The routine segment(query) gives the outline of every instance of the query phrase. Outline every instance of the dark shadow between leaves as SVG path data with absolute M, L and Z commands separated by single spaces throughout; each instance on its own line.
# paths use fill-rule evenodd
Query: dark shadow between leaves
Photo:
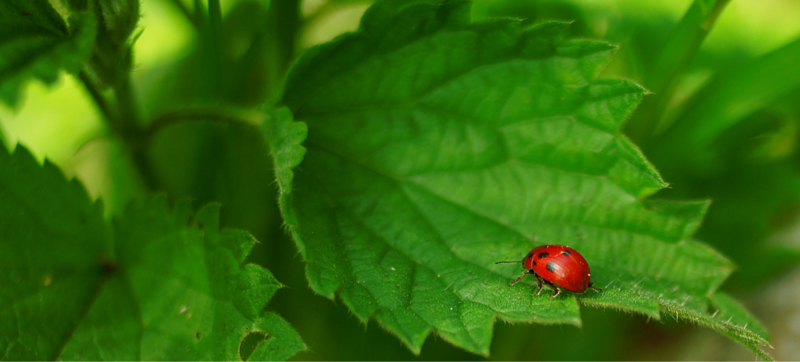
M 262 331 L 251 331 L 248 335 L 244 337 L 240 343 L 239 348 L 239 354 L 242 361 L 248 361 L 250 357 L 258 346 L 260 344 L 270 338 L 272 337 L 269 333 Z

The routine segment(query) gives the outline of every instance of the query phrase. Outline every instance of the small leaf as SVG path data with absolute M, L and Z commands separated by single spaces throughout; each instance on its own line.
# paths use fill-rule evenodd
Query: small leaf
M 266 133 L 272 147 L 281 191 L 280 202 L 285 221 L 306 260 L 306 272 L 313 290 L 332 298 L 337 292 L 356 316 L 365 321 L 372 315 L 417 354 L 430 331 L 473 353 L 488 355 L 495 316 L 510 321 L 581 325 L 578 302 L 636 312 L 658 320 L 666 305 L 682 313 L 707 317 L 708 299 L 733 269 L 729 260 L 691 238 L 708 206 L 707 202 L 642 201 L 666 185 L 655 170 L 619 129 L 647 91 L 631 81 L 594 79 L 617 48 L 604 42 L 560 40 L 568 24 L 551 22 L 524 29 L 510 19 L 470 25 L 467 1 L 381 1 L 364 14 L 359 31 L 306 51 L 289 73 L 283 100 L 299 122 L 290 122 L 288 111 L 268 120 Z M 566 293 L 556 298 L 531 292 L 536 283 L 530 276 L 514 287 L 507 286 L 522 270 L 493 262 L 520 259 L 532 248 L 530 238 L 535 232 L 538 244 L 568 244 L 581 252 L 592 267 L 592 279 L 604 292 Z M 306 146 L 303 164 L 293 170 Z
M 0 242 L 0 255 L 6 256 L 0 275 L 0 316 L 4 322 L 0 327 L 0 350 L 5 351 L 2 359 L 181 360 L 234 360 L 239 358 L 240 343 L 251 333 L 261 333 L 268 337 L 254 348 L 251 358 L 283 360 L 306 348 L 297 334 L 280 316 L 262 310 L 281 285 L 267 269 L 243 262 L 256 240 L 246 232 L 219 228 L 219 206 L 211 203 L 194 214 L 188 202 L 178 203 L 171 211 L 163 196 L 132 205 L 109 227 L 103 219 L 102 205 L 92 204 L 81 185 L 75 181 L 66 182 L 58 169 L 49 162 L 40 167 L 24 148 L 18 147 L 13 156 L 0 150 Z
M 59 71 L 63 69 L 69 72 L 77 72 L 91 54 L 97 27 L 95 19 L 89 14 L 77 14 L 70 18 L 69 28 L 47 0 L 5 0 L 0 3 L 0 54 L 0 100 L 14 106 L 18 100 L 20 88 L 23 82 L 30 78 L 37 78 L 46 84 L 55 83 Z

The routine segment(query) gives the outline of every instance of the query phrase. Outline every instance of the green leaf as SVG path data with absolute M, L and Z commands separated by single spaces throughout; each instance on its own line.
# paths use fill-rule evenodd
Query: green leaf
M 188 202 L 178 203 L 171 211 L 163 196 L 130 205 L 111 226 L 102 219 L 102 204 L 91 202 L 78 181 L 66 182 L 58 169 L 48 162 L 41 168 L 24 148 L 18 147 L 14 154 L 0 152 L 0 252 L 5 258 L 0 276 L 0 316 L 4 322 L 0 327 L 0 350 L 4 351 L 3 359 L 177 360 L 239 360 L 240 342 L 253 333 L 268 337 L 252 352 L 251 359 L 285 360 L 305 347 L 296 332 L 275 313 L 261 311 L 281 285 L 265 268 L 243 262 L 256 240 L 246 232 L 219 228 L 219 205 L 211 204 L 194 213 Z
M 53 359 L 58 358 L 60 348 L 67 340 L 71 331 L 80 321 L 98 287 L 105 279 L 104 265 L 110 260 L 112 251 L 110 230 L 103 220 L 103 206 L 99 203 L 92 203 L 82 186 L 76 180 L 66 182 L 57 167 L 47 161 L 40 167 L 25 148 L 18 146 L 12 156 L 3 148 L 0 152 L 0 240 L 0 301 L 0 347 L 2 360 Z
M 88 14 L 78 14 L 71 17 L 69 27 L 47 0 L 8 0 L 0 2 L 0 100 L 11 105 L 15 105 L 19 97 L 18 93 L 23 82 L 30 78 L 36 78 L 47 84 L 55 83 L 59 71 L 63 69 L 69 72 L 77 72 L 91 54 L 97 26 L 94 18 Z
M 676 305 L 666 304 L 662 306 L 664 313 L 671 315 L 677 319 L 687 320 L 712 329 L 730 337 L 754 352 L 760 359 L 771 361 L 772 357 L 757 347 L 761 345 L 772 347 L 768 342 L 769 337 L 766 331 L 756 319 L 750 315 L 746 309 L 729 296 L 723 293 L 718 293 L 710 298 L 713 306 L 717 309 L 710 316 L 706 314 L 684 309 Z
M 313 290 L 330 298 L 337 293 L 358 318 L 364 321 L 373 316 L 417 354 L 431 330 L 463 349 L 487 356 L 495 320 L 581 325 L 579 303 L 614 308 L 659 319 L 666 306 L 692 315 L 693 322 L 707 316 L 708 299 L 732 270 L 730 262 L 711 249 L 690 239 L 708 206 L 706 202 L 641 201 L 667 184 L 620 131 L 620 127 L 647 91 L 630 81 L 594 79 L 616 48 L 600 41 L 561 41 L 566 23 L 544 23 L 525 30 L 509 19 L 470 25 L 468 2 L 383 1 L 375 4 L 364 16 L 359 31 L 305 52 L 287 78 L 283 100 L 300 122 L 291 122 L 285 109 L 269 119 L 265 129 L 275 159 L 283 217 L 306 261 L 306 272 Z M 531 248 L 530 236 L 536 233 L 538 244 L 567 244 L 579 250 L 591 264 L 593 280 L 604 292 L 537 296 L 529 289 L 537 283 L 530 277 L 512 288 L 507 285 L 522 271 L 494 261 L 521 259 Z M 303 163 L 291 173 L 304 151 L 305 124 L 308 128 Z
M 724 293 L 716 293 L 711 299 L 712 305 L 719 310 L 712 315 L 718 319 L 723 320 L 727 323 L 747 328 L 767 340 L 770 339 L 769 334 L 759 321 L 749 314 L 745 308 L 731 297 Z

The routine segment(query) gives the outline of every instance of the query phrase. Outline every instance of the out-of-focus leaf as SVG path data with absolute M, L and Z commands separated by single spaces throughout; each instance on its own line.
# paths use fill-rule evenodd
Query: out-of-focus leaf
M 267 269 L 243 262 L 256 240 L 246 232 L 219 228 L 219 205 L 211 204 L 194 214 L 188 202 L 178 203 L 172 211 L 162 196 L 132 205 L 109 227 L 102 217 L 102 205 L 91 202 L 80 184 L 75 181 L 68 182 L 52 164 L 38 165 L 25 148 L 19 147 L 13 155 L 0 150 L 0 245 L 0 255 L 4 256 L 0 277 L 0 315 L 4 322 L 0 327 L 0 349 L 4 360 L 48 359 L 131 360 L 239 360 L 240 343 L 252 332 L 269 336 L 252 351 L 252 359 L 284 360 L 305 348 L 297 333 L 279 316 L 262 310 L 281 285 Z
M 283 101 L 308 128 L 307 154 L 292 179 L 289 167 L 299 162 L 304 125 L 290 121 L 287 110 L 276 113 L 265 128 L 275 157 L 284 218 L 307 262 L 306 273 L 314 290 L 331 298 L 338 291 L 345 303 L 362 321 L 373 316 L 416 353 L 432 329 L 451 343 L 475 353 L 487 354 L 494 318 L 542 323 L 581 324 L 574 294 L 554 299 L 506 284 L 520 274 L 514 267 L 493 265 L 493 261 L 521 259 L 530 248 L 530 236 L 535 232 L 540 243 L 567 244 L 582 252 L 592 267 L 592 280 L 605 291 L 581 295 L 580 302 L 636 312 L 658 319 L 663 312 L 699 322 L 707 317 L 708 298 L 731 271 L 731 264 L 716 252 L 690 239 L 708 205 L 704 202 L 673 203 L 641 200 L 666 185 L 634 146 L 620 135 L 620 126 L 646 92 L 639 85 L 623 80 L 594 80 L 616 48 L 603 42 L 561 40 L 566 23 L 545 23 L 523 31 L 514 20 L 470 24 L 468 2 L 384 1 L 367 10 L 359 31 L 308 51 L 290 71 Z M 734 338 L 745 344 L 761 344 L 767 341 L 747 329 L 733 328 Z
M 740 265 L 729 286 L 739 292 L 752 290 L 762 284 L 769 277 L 786 270 L 797 260 L 796 253 L 786 250 L 774 249 L 774 245 L 764 244 L 777 232 L 792 225 L 787 225 L 800 208 L 800 168 L 796 159 L 798 147 L 798 119 L 790 104 L 797 104 L 794 96 L 749 116 L 717 135 L 713 142 L 695 154 L 657 159 L 664 174 L 674 185 L 668 190 L 663 191 L 657 196 L 676 200 L 688 198 L 709 197 L 714 200 L 697 236 L 715 247 Z
M 179 112 L 172 117 L 173 124 L 162 127 L 151 136 L 149 158 L 161 185 L 174 199 L 195 198 L 199 204 L 213 201 L 222 203 L 221 222 L 224 226 L 244 229 L 249 231 L 260 240 L 270 237 L 271 233 L 280 227 L 280 216 L 275 205 L 276 194 L 274 188 L 262 186 L 270 183 L 273 178 L 263 138 L 256 127 L 243 127 L 237 124 L 228 125 L 217 122 L 205 121 L 202 114 L 195 116 L 183 115 Z
M 269 27 L 266 21 L 269 12 L 260 1 L 240 1 L 226 14 L 222 24 L 222 49 L 208 49 L 207 39 L 202 38 L 197 48 L 187 58 L 170 65 L 172 69 L 164 74 L 163 78 L 157 88 L 148 94 L 148 102 L 155 113 L 168 112 L 186 106 L 194 106 L 212 101 L 234 106 L 251 107 L 263 103 L 267 98 L 275 96 L 274 92 L 280 85 L 280 75 L 271 74 L 270 65 L 275 62 L 275 54 L 271 53 Z M 219 58 L 221 69 L 215 72 L 209 71 L 208 51 L 216 52 Z
M 665 42 L 660 45 L 659 55 L 648 70 L 645 85 L 656 93 L 643 102 L 639 110 L 628 124 L 626 128 L 627 132 L 637 144 L 646 144 L 659 123 L 668 103 L 674 94 L 679 76 L 695 58 L 696 53 L 711 30 L 716 20 L 729 0 L 695 0 Z
M 91 54 L 97 26 L 94 18 L 88 14 L 76 14 L 71 17 L 69 27 L 47 0 L 5 0 L 0 3 L 0 100 L 11 105 L 16 105 L 21 85 L 28 79 L 36 78 L 47 84 L 55 83 L 59 71 L 63 69 L 69 72 L 77 72 Z
M 694 168 L 701 168 L 706 166 L 698 165 L 693 160 L 705 161 L 703 157 L 696 157 L 697 152 L 707 152 L 707 147 L 723 132 L 752 114 L 800 87 L 800 68 L 796 67 L 797 59 L 800 59 L 800 38 L 783 47 L 734 69 L 720 73 L 692 98 L 691 104 L 686 111 L 657 141 L 651 153 L 657 165 L 661 159 L 681 160 Z

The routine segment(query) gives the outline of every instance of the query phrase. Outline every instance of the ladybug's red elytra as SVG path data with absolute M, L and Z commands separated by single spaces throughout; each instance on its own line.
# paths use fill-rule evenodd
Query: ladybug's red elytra
M 501 261 L 494 264 L 507 263 L 522 263 L 525 270 L 522 275 L 510 284 L 512 286 L 523 279 L 525 275 L 532 274 L 536 277 L 538 285 L 537 296 L 541 291 L 544 283 L 554 290 L 553 298 L 560 293 L 559 287 L 577 293 L 583 293 L 589 288 L 599 292 L 603 290 L 594 287 L 590 279 L 590 272 L 589 265 L 581 254 L 568 246 L 556 245 L 544 245 L 533 248 L 522 261 Z

